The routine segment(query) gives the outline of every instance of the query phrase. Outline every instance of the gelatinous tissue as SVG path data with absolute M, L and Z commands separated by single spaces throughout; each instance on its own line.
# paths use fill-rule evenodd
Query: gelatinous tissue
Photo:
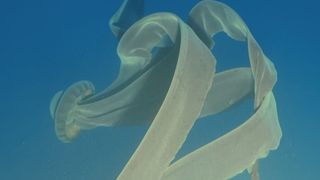
M 276 104 L 272 89 L 275 84 L 277 76 L 274 65 L 263 52 L 246 25 L 236 12 L 228 6 L 220 2 L 211 0 L 203 0 L 193 7 L 186 22 L 171 13 L 156 13 L 144 17 L 144 0 L 125 0 L 120 8 L 110 20 L 110 27 L 113 34 L 119 39 L 118 52 L 121 62 L 119 74 L 115 81 L 102 92 L 96 94 L 92 82 L 86 81 L 76 82 L 65 90 L 57 93 L 53 98 L 50 105 L 51 115 L 55 122 L 55 131 L 58 138 L 63 142 L 70 142 L 77 137 L 81 130 L 91 129 L 101 126 L 111 127 L 125 125 L 150 124 L 146 134 L 117 179 L 122 180 L 196 180 L 229 179 L 247 169 L 251 174 L 252 179 L 259 180 L 258 167 L 258 159 L 266 157 L 270 150 L 277 149 L 282 135 L 277 113 Z M 173 162 L 175 156 L 183 144 L 190 130 L 197 119 L 222 112 L 250 95 L 254 94 L 254 112 L 251 117 L 238 127 L 220 137 Z M 211 51 L 214 46 L 213 37 L 220 32 L 224 32 L 234 40 L 247 42 L 249 57 L 251 67 L 242 67 L 216 73 L 216 59 Z

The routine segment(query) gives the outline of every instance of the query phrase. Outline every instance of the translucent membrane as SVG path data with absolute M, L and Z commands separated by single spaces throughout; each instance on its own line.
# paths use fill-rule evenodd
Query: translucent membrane
M 50 106 L 50 112 L 55 121 L 56 134 L 62 142 L 71 142 L 84 129 L 89 129 L 101 126 L 115 126 L 151 123 L 150 127 L 136 150 L 118 177 L 124 180 L 161 180 L 228 179 L 247 169 L 252 173 L 252 179 L 259 179 L 257 159 L 266 157 L 270 150 L 277 149 L 281 138 L 281 131 L 278 119 L 275 100 L 272 91 L 274 85 L 276 81 L 276 71 L 271 61 L 267 58 L 243 21 L 234 10 L 222 3 L 216 1 L 206 0 L 200 2 L 191 10 L 187 24 L 173 14 L 167 13 L 156 13 L 143 18 L 143 0 L 126 0 L 110 21 L 110 26 L 115 36 L 119 38 L 118 53 L 121 60 L 121 65 L 118 77 L 107 89 L 95 95 L 93 84 L 87 81 L 81 81 L 76 83 L 63 92 L 59 91 L 54 97 Z M 183 144 L 195 121 L 201 117 L 215 114 L 225 110 L 250 94 L 254 94 L 254 114 L 240 126 L 172 163 L 175 156 Z M 220 73 L 215 74 L 216 60 L 211 51 L 214 46 L 212 37 L 219 32 L 224 32 L 233 39 L 247 42 L 251 67 L 231 69 Z

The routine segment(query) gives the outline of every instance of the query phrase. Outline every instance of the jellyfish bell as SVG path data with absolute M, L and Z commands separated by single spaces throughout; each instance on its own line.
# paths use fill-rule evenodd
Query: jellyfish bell
M 80 81 L 67 88 L 64 92 L 60 91 L 54 96 L 50 107 L 52 115 L 55 121 L 55 131 L 58 138 L 63 142 L 69 142 L 73 139 L 78 135 L 80 131 L 80 127 L 75 124 L 77 120 L 82 118 L 80 113 L 76 112 L 77 107 L 81 102 L 84 99 L 94 93 L 94 87 L 90 82 L 86 81 Z M 76 116 L 73 115 L 76 114 Z

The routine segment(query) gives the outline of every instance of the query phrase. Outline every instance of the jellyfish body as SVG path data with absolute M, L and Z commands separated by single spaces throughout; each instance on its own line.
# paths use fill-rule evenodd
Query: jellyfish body
M 113 33 L 119 38 L 118 52 L 121 62 L 120 71 L 116 80 L 102 92 L 95 94 L 93 85 L 87 81 L 81 81 L 72 85 L 64 91 L 57 92 L 50 105 L 51 116 L 55 119 L 55 128 L 58 138 L 64 142 L 71 142 L 83 129 L 90 129 L 100 126 L 117 126 L 150 123 L 150 127 L 136 150 L 118 177 L 123 180 L 136 179 L 146 180 L 211 179 L 227 179 L 232 177 L 246 169 L 253 171 L 253 178 L 258 178 L 257 171 L 257 160 L 266 157 L 270 150 L 276 150 L 281 140 L 281 130 L 278 120 L 276 105 L 272 90 L 276 80 L 276 71 L 272 62 L 267 58 L 247 27 L 237 13 L 225 4 L 216 1 L 206 0 L 200 2 L 191 10 L 187 24 L 178 17 L 170 13 L 157 13 L 142 18 L 143 0 L 126 0 L 109 23 Z M 172 163 L 176 154 L 183 144 L 195 121 L 201 117 L 215 114 L 225 110 L 251 94 L 254 94 L 254 114 L 240 126 L 217 139 Z M 220 32 L 224 32 L 233 39 L 247 42 L 251 68 L 237 68 L 215 74 L 216 60 L 211 51 L 214 45 L 211 37 Z

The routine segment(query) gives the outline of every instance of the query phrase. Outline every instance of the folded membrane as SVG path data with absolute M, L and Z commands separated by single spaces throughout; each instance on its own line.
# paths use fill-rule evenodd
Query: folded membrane
M 81 81 L 71 86 L 63 92 L 59 92 L 54 97 L 50 106 L 51 115 L 55 120 L 55 127 L 58 138 L 64 142 L 69 142 L 76 137 L 82 129 L 89 129 L 99 126 L 114 126 L 151 123 L 149 129 L 138 147 L 120 174 L 118 179 L 139 179 L 143 180 L 172 179 L 228 179 L 253 166 L 259 158 L 266 157 L 269 151 L 277 149 L 281 136 L 281 132 L 276 109 L 276 104 L 272 91 L 274 85 L 276 81 L 276 71 L 271 61 L 267 58 L 243 21 L 231 8 L 220 2 L 208 0 L 201 1 L 191 10 L 187 24 L 173 14 L 167 13 L 159 13 L 147 16 L 141 19 L 143 6 L 143 0 L 126 0 L 110 22 L 110 26 L 113 32 L 120 40 L 118 47 L 118 52 L 121 62 L 119 76 L 110 87 L 100 93 L 95 94 L 93 85 L 87 81 Z M 250 94 L 254 94 L 254 107 L 255 113 L 244 123 L 235 129 L 206 145 L 190 153 L 173 163 L 174 157 L 183 144 L 195 121 L 201 117 L 218 113 L 226 109 Z M 235 40 L 247 41 L 251 68 L 237 68 L 215 74 L 215 59 L 210 49 L 214 47 L 212 37 L 219 32 L 224 32 Z M 140 21 L 134 22 L 124 20 L 133 14 Z

